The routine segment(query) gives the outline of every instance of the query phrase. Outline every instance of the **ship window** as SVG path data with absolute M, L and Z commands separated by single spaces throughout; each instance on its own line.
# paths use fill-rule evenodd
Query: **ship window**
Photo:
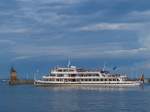
M 58 72 L 62 72 L 61 68 L 60 70 L 59 68 Z
M 98 74 L 93 75 L 96 76 L 98 76 Z
M 77 75 L 75 74 L 70 74 L 70 77 L 75 77 Z
M 50 76 L 55 76 L 55 74 L 50 74 Z
M 73 72 L 75 70 L 70 70 L 68 71 Z
M 54 81 L 54 79 L 49 79 L 49 81 Z
M 57 74 L 58 77 L 63 77 L 63 74 Z
M 107 81 L 107 79 L 104 80 Z
M 62 70 L 65 72 L 67 72 L 67 69 Z
M 91 81 L 91 79 L 88 80 Z
M 85 81 L 88 81 L 86 78 Z
M 56 79 L 56 81 L 59 81 L 59 79 Z
M 99 76 L 99 74 L 96 74 L 96 76 Z
M 116 80 L 119 81 L 119 79 Z
M 113 81 L 116 81 L 116 79 L 113 79 Z
M 99 81 L 99 79 L 96 79 L 96 81 Z
M 103 79 L 101 79 L 99 80 L 103 81 Z
M 74 82 L 77 80 L 73 79 L 71 80 Z
M 95 74 L 94 74 L 91 76 L 95 76 Z
M 79 82 L 81 80 L 77 79 L 73 79 L 75 83 L 76 82 Z
M 109 81 L 112 81 L 112 79 L 109 79 Z

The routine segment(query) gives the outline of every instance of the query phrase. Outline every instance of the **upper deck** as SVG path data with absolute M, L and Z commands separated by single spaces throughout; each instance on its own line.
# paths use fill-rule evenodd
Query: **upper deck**
M 101 77 L 106 77 L 104 78 L 109 77 L 114 77 L 112 78 L 117 77 L 124 78 L 128 77 L 126 75 L 114 74 L 113 74 L 108 71 L 100 70 L 96 69 L 98 70 L 93 70 L 78 68 L 75 66 L 72 66 L 68 67 L 57 67 L 51 70 L 50 75 L 51 76 L 60 76 L 58 77 L 62 76 L 60 77 L 67 76 L 72 77 L 73 75 L 73 77 L 77 76 L 82 77 L 94 77 L 92 76 L 96 77 L 94 76 Z
M 102 72 L 99 70 L 89 70 L 80 68 L 76 68 L 76 66 L 71 66 L 69 67 L 57 67 L 52 70 L 51 69 L 51 74 L 98 74 Z

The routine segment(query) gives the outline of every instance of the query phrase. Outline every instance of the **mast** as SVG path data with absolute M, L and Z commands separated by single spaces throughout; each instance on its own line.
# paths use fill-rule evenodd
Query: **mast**
M 37 68 L 36 73 L 34 71 L 34 79 L 35 81 L 38 75 L 39 71 L 39 70 Z
M 67 67 L 69 68 L 71 64 L 70 58 L 68 59 L 68 63 Z
M 34 80 L 36 80 L 36 74 L 34 72 L 33 76 L 34 74 Z
M 106 65 L 104 61 L 103 69 L 101 70 L 105 71 L 105 70 Z

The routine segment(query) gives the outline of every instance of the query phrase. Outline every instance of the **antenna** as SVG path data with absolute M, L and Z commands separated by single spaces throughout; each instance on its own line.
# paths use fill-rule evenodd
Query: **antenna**
M 39 70 L 37 69 L 35 74 L 34 72 L 34 79 L 35 81 L 38 75 L 39 71 Z
M 103 70 L 104 72 L 105 70 L 106 65 L 104 61 Z
M 27 81 L 29 78 L 28 77 L 28 73 L 26 73 L 26 77 Z
M 37 69 L 36 74 L 37 78 L 39 74 L 39 69 Z
M 69 68 L 71 64 L 70 58 L 68 58 L 68 63 L 67 67 Z
M 36 80 L 36 74 L 34 72 L 33 76 L 34 74 L 34 80 Z

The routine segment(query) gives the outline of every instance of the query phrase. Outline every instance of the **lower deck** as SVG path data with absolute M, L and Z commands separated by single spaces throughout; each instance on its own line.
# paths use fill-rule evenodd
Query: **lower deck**
M 38 85 L 41 86 L 67 86 L 65 85 L 70 86 L 122 86 L 120 87 L 125 86 L 139 86 L 143 84 L 141 81 L 106 81 L 100 82 L 102 81 L 92 82 L 64 82 L 50 81 L 36 80 L 35 80 L 34 84 L 38 86 Z

